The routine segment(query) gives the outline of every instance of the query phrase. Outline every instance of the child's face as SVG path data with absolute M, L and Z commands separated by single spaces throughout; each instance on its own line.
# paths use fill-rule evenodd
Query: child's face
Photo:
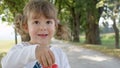
M 32 15 L 34 14 L 30 14 L 30 16 L 28 18 L 28 28 L 27 29 L 29 33 L 31 39 L 30 42 L 33 43 L 37 43 L 43 45 L 48 45 L 49 44 L 51 39 L 54 35 L 55 31 L 55 23 L 54 19 L 48 19 L 42 15 L 40 17 L 36 18 Z

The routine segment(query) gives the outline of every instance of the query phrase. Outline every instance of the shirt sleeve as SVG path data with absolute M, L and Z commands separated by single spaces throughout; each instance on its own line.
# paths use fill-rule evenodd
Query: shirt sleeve
M 16 46 L 12 48 L 2 60 L 1 59 L 2 68 L 24 68 L 25 65 L 29 62 L 35 61 L 36 60 L 35 55 L 35 50 L 37 45 L 24 46 L 16 45 Z
M 62 62 L 63 68 L 71 68 L 69 64 L 68 58 L 67 57 L 65 53 L 63 51 L 63 53 L 62 56 L 63 54 L 62 58 Z

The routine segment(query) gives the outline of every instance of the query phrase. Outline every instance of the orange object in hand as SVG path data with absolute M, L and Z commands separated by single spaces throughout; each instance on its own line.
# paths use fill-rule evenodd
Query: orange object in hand
M 58 68 L 58 65 L 57 64 L 53 64 L 52 67 L 44 67 L 43 65 L 43 68 Z
M 53 68 L 58 68 L 58 65 L 57 64 L 53 64 L 52 67 Z

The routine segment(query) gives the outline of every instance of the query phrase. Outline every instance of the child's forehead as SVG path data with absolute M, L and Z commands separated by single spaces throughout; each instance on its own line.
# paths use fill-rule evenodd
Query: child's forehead
M 37 19 L 42 17 L 43 18 L 49 19 L 53 19 L 53 17 L 48 15 L 43 14 L 45 13 L 39 12 L 30 12 L 28 16 L 30 19 Z
M 45 16 L 41 13 L 30 12 L 28 16 L 29 17 L 33 19 L 36 19 L 42 17 L 40 16 Z

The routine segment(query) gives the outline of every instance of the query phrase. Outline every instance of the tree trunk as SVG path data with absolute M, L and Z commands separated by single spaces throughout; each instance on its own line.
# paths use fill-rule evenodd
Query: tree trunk
M 15 44 L 17 44 L 17 34 L 16 29 L 14 29 L 15 35 Z
M 89 44 L 101 44 L 99 33 L 99 26 L 97 22 L 96 24 L 96 20 L 95 15 L 93 12 L 89 11 L 87 11 L 88 15 L 87 13 L 87 23 L 86 28 L 87 26 L 86 35 L 86 43 Z
M 80 30 L 79 25 L 80 27 L 79 20 L 80 19 L 79 16 L 80 18 L 79 14 L 75 13 L 75 8 L 71 8 L 71 11 L 70 11 L 72 15 L 73 19 L 73 41 L 75 42 L 79 42 L 80 41 L 79 38 L 79 32 Z
M 119 48 L 119 31 L 116 25 L 116 22 L 114 17 L 113 22 L 113 27 L 115 34 L 115 47 L 118 48 Z
M 92 0 L 87 3 L 89 4 L 93 4 L 89 6 L 87 6 L 87 12 L 86 10 L 87 14 L 87 18 L 86 31 L 86 43 L 89 44 L 101 44 L 100 38 L 99 29 L 98 19 L 100 15 L 99 16 L 100 10 L 101 9 L 96 9 L 96 7 L 95 7 L 98 2 L 98 0 Z

